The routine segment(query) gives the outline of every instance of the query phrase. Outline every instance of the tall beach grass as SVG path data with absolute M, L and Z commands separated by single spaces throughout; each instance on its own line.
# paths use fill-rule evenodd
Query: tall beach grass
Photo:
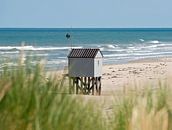
M 47 81 L 46 74 L 41 64 L 37 64 L 31 68 L 29 64 L 23 65 L 19 63 L 18 67 L 15 68 L 15 70 L 8 70 L 8 68 L 4 68 L 4 69 L 0 76 L 0 130 L 33 130 L 31 129 L 40 130 L 86 130 L 88 129 L 92 130 L 96 128 L 99 129 L 103 128 L 101 118 L 98 118 L 97 109 L 96 112 L 93 108 L 93 106 L 84 104 L 82 100 L 77 98 L 73 95 L 64 94 L 65 89 L 59 88 L 59 81 L 54 77 L 49 77 Z M 96 118 L 98 120 L 92 120 Z

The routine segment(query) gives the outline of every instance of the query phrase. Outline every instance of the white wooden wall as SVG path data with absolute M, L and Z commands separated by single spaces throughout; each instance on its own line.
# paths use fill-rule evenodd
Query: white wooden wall
M 72 77 L 94 77 L 94 59 L 92 58 L 69 58 L 68 64 L 69 70 L 69 76 Z
M 102 76 L 102 58 L 95 58 L 94 61 L 94 77 L 98 77 Z

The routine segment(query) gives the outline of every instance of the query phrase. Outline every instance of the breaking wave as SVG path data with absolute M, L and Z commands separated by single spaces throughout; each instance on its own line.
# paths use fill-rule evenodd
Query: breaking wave
M 138 39 L 142 42 L 146 41 L 143 39 L 142 39 Z
M 152 40 L 154 41 L 149 41 L 149 43 L 155 44 L 159 44 L 161 42 L 157 40 Z
M 40 47 L 26 46 L 21 47 L 23 46 L 0 46 L 0 50 L 2 51 L 3 49 L 3 51 L 10 50 L 18 50 L 33 51 L 44 51 L 59 50 L 68 50 L 72 48 L 70 47 Z M 81 46 L 79 47 L 71 47 L 74 48 L 83 48 Z

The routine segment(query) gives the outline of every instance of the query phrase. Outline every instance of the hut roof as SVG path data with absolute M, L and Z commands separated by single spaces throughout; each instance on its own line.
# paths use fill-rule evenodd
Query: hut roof
M 103 56 L 100 50 L 101 49 L 93 49 L 87 48 L 89 49 L 72 49 L 68 56 L 68 58 L 95 58 L 98 52 L 100 51 L 100 52 L 103 58 Z

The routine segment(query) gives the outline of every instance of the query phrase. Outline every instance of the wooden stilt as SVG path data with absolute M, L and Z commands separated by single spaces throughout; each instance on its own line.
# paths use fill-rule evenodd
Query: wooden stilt
M 81 86 L 80 84 L 81 88 L 81 92 L 83 95 L 83 77 L 81 77 L 81 82 L 80 80 Z
M 101 95 L 101 77 L 98 78 L 99 84 L 99 95 Z
M 77 76 L 76 81 L 76 94 L 78 94 L 79 88 L 79 80 Z
M 95 82 L 96 90 L 96 96 L 98 93 L 98 78 L 96 76 L 95 80 L 96 78 Z
M 76 78 L 73 78 L 73 84 L 72 89 L 72 93 L 74 93 L 75 89 L 76 82 Z
M 87 91 L 87 77 L 84 77 L 83 88 L 83 93 L 86 94 L 88 93 L 86 93 Z
M 94 90 L 95 80 L 93 76 L 92 81 L 92 95 L 94 95 Z
M 88 85 L 87 90 L 88 88 L 88 94 L 90 94 L 90 77 L 88 77 Z
M 69 77 L 69 93 L 71 94 L 72 93 L 71 91 L 72 83 L 71 85 L 72 79 L 73 78 Z
M 87 94 L 89 95 L 91 91 L 92 95 L 97 94 L 97 95 L 101 95 L 101 77 L 70 77 L 69 80 L 69 91 L 70 95 L 72 93 L 80 94 L 78 93 Z

